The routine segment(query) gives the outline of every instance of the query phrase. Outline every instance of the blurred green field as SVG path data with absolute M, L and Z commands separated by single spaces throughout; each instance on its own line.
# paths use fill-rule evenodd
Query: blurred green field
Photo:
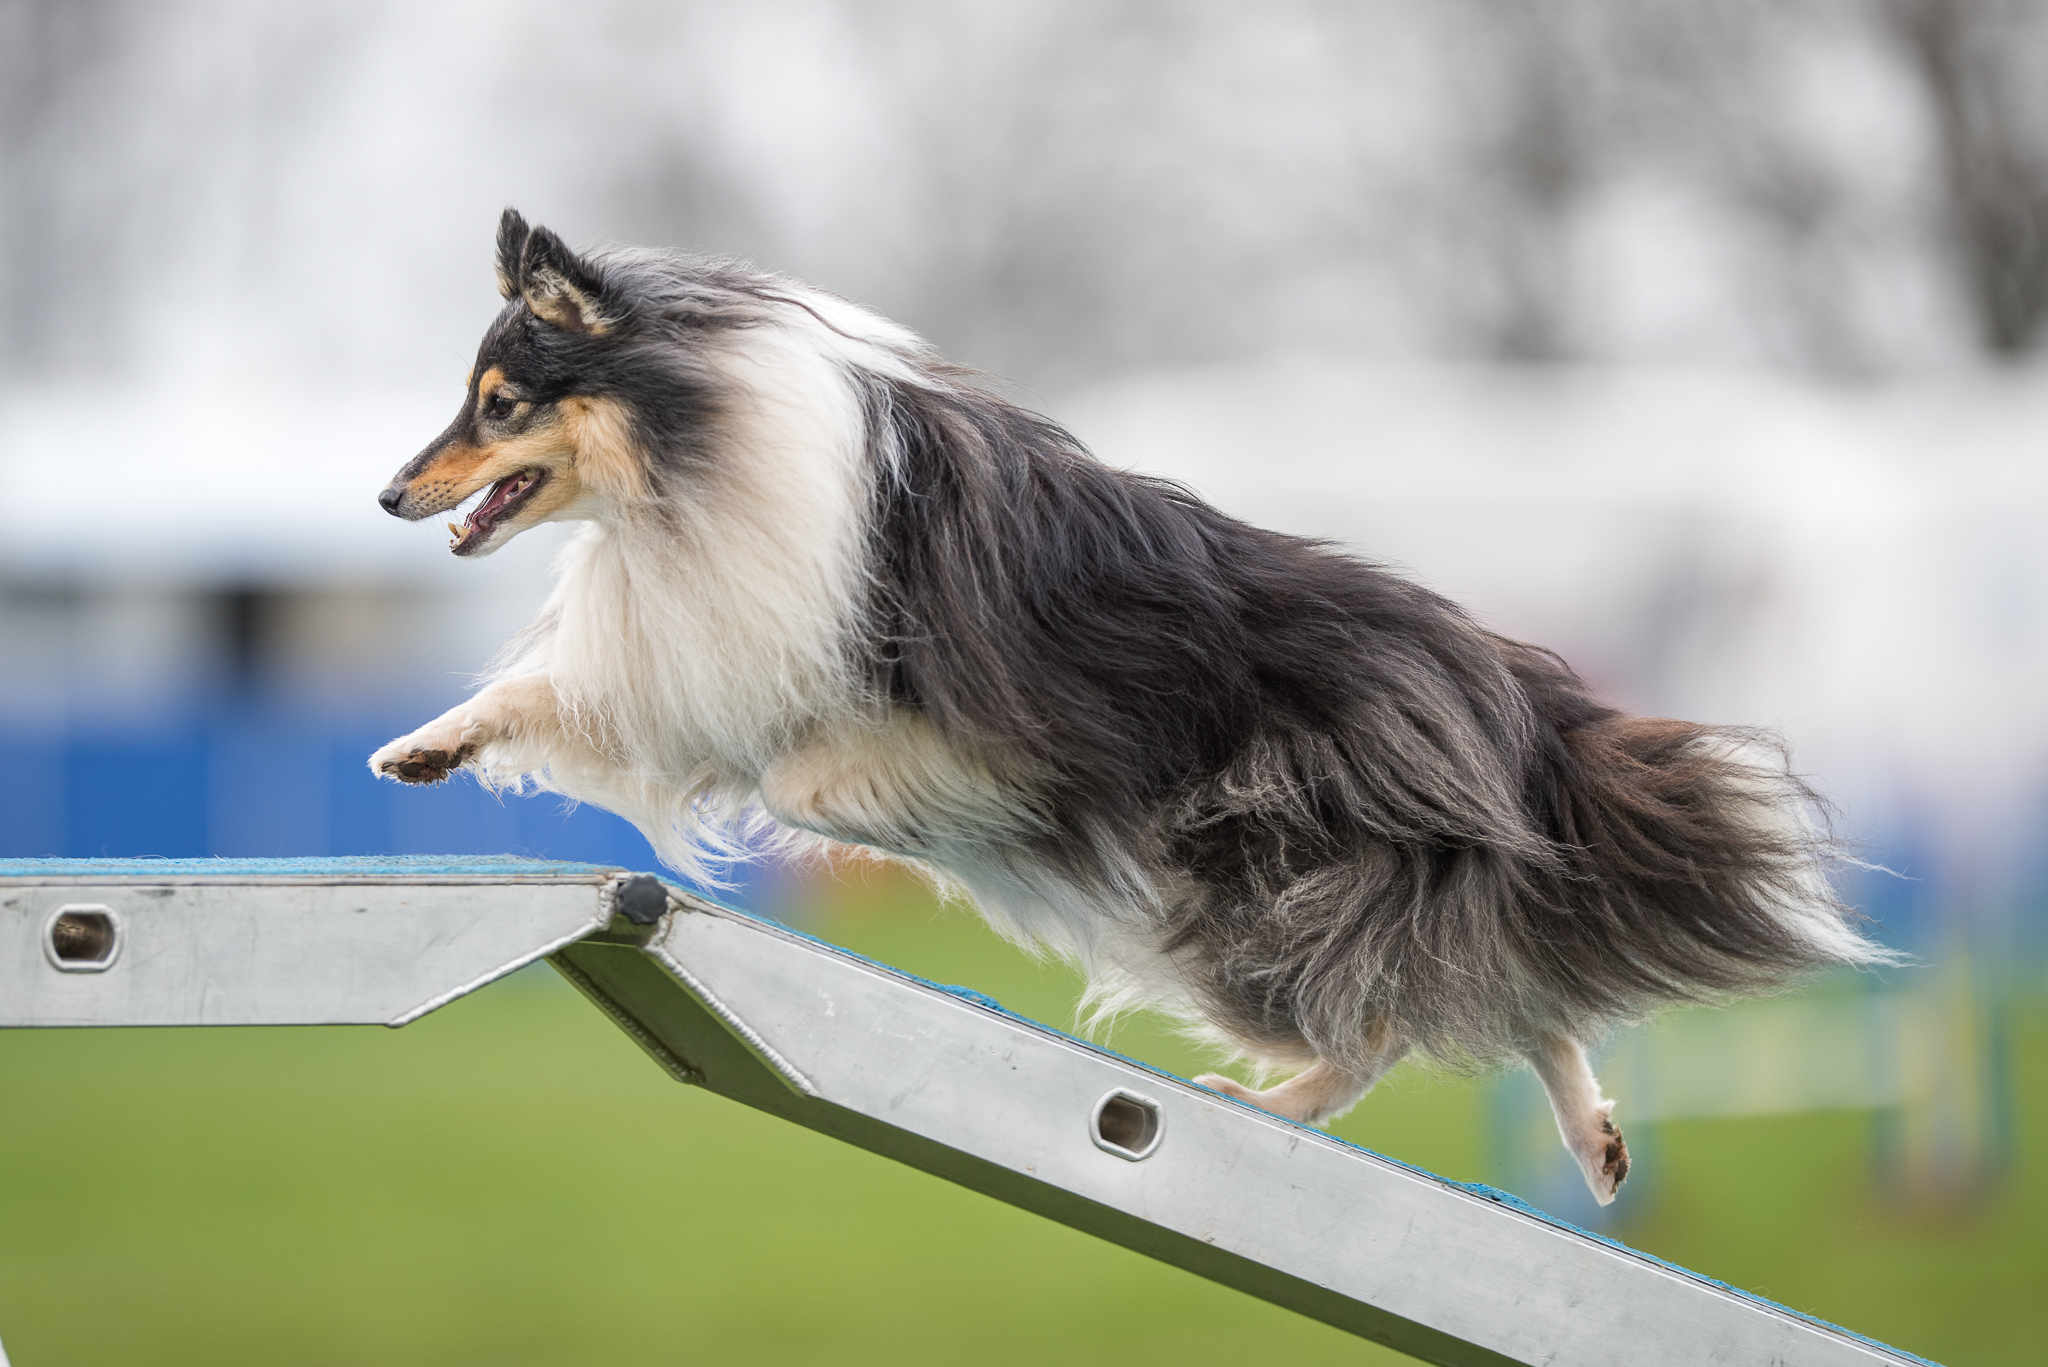
M 0 1335 L 16 1367 L 85 1363 L 869 1363 L 1389 1362 L 1406 1360 L 1228 1290 L 670 1081 L 549 971 L 538 968 L 404 1029 L 0 1032 Z M 1648 1215 L 1621 1232 L 1634 1245 L 1948 1363 L 2037 1363 L 2048 1328 L 2048 1178 L 2028 1148 L 2048 1116 L 2048 1000 L 2016 1012 L 2018 1169 L 1992 1199 L 1939 1216 L 1893 1208 L 1870 1191 L 1867 1117 L 1853 1112 L 1672 1124 L 1661 1131 Z M 856 949 L 934 978 L 971 984 L 1040 1019 L 1067 1022 L 1076 990 L 1064 970 L 1031 962 L 993 939 L 969 915 L 909 903 L 852 907 L 828 929 Z M 1485 1179 L 1482 1082 L 1402 1069 L 1339 1127 L 1348 1138 L 1460 1179 Z M 1174 1036 L 1137 1022 L 1117 1034 L 1119 1048 L 1184 1073 L 1199 1060 Z

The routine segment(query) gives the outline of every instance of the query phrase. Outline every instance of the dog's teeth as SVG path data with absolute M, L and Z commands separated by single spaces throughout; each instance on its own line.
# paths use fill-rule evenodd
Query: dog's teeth
M 452 535 L 459 538 L 462 534 L 461 524 L 451 521 L 446 524 Z

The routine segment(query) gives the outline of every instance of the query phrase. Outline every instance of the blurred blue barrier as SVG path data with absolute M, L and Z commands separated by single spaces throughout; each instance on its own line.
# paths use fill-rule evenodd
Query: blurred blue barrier
M 225 693 L 167 713 L 152 713 L 146 720 L 86 719 L 53 726 L 0 719 L 0 856 L 263 856 L 499 852 L 658 869 L 650 844 L 627 822 L 598 808 L 571 805 L 553 794 L 496 797 L 464 777 L 427 790 L 374 780 L 365 759 L 379 744 L 415 726 L 434 710 L 378 703 L 344 715 L 299 698 L 284 700 Z M 756 862 L 733 871 L 743 896 L 775 878 L 775 869 Z

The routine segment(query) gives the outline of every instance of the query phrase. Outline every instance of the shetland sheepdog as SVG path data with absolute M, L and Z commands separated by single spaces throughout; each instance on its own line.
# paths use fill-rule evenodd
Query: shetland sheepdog
M 1586 1042 L 1661 1005 L 1768 989 L 1813 968 L 1888 962 L 1831 890 L 1814 799 L 1766 734 L 1623 714 L 1599 701 L 1556 654 L 1491 633 L 1452 602 L 1333 546 L 1238 522 L 1179 485 L 1110 468 L 1054 421 L 1018 406 L 902 328 L 830 294 L 734 264 L 643 249 L 580 254 L 508 209 L 495 243 L 502 307 L 484 335 L 458 415 L 379 495 L 390 514 L 420 520 L 481 496 L 451 528 L 454 555 L 483 557 L 540 522 L 578 521 L 545 609 L 504 651 L 475 696 L 372 756 L 374 773 L 425 784 L 466 766 L 488 785 L 552 790 L 626 815 L 675 869 L 705 875 L 750 822 L 786 841 L 861 845 L 934 871 L 1008 936 L 1076 959 L 1099 1006 L 1147 1005 L 1180 1017 L 1258 1068 L 1293 1074 L 1263 1091 L 1211 1074 L 1203 1085 L 1309 1125 L 1337 1116 L 1411 1049 L 1456 1066 L 1526 1059 L 1546 1087 L 1563 1141 L 1603 1205 L 1628 1175 L 1629 1155 L 1585 1055 Z

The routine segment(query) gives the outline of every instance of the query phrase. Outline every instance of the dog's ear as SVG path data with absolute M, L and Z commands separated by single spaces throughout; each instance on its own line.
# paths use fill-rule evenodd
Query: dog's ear
M 551 325 L 572 332 L 603 333 L 613 321 L 607 315 L 603 277 L 597 268 L 570 250 L 555 233 L 543 227 L 532 227 L 526 234 L 517 275 L 519 290 L 533 314 Z
M 520 266 L 530 230 L 526 221 L 515 208 L 507 207 L 502 213 L 497 231 L 495 263 L 498 285 L 502 297 L 508 300 L 520 293 Z

